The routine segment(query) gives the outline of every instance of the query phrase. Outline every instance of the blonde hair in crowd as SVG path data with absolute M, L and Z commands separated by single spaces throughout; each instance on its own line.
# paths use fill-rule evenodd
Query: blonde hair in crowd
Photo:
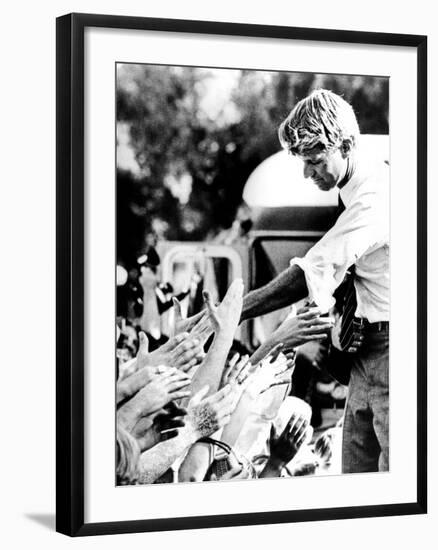
M 131 484 L 136 482 L 139 474 L 138 469 L 138 464 L 140 456 L 140 450 L 136 440 L 125 430 L 121 426 L 117 426 L 117 465 L 116 472 L 118 484 L 122 485 Z
M 358 123 L 351 105 L 338 95 L 328 90 L 318 89 L 298 103 L 279 127 L 278 134 L 282 147 L 295 155 L 303 155 L 314 148 L 318 148 L 322 151 L 327 151 L 340 146 L 345 139 L 351 139 L 353 146 L 356 145 L 360 133 Z

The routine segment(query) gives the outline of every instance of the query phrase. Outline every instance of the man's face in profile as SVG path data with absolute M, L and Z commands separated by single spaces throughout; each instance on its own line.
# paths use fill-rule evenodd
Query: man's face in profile
M 342 154 L 340 147 L 327 151 L 317 148 L 311 149 L 304 154 L 299 156 L 303 162 L 303 173 L 305 178 L 311 178 L 317 187 L 324 191 L 328 191 L 337 185 L 343 178 L 346 172 L 347 162 L 345 155 Z

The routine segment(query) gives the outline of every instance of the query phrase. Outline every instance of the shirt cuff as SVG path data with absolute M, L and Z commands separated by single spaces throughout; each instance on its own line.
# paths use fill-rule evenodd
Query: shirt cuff
M 294 258 L 290 261 L 290 265 L 296 265 L 303 270 L 309 294 L 309 300 L 317 305 L 321 309 L 322 313 L 328 312 L 335 304 L 330 285 L 324 279 L 324 273 L 317 269 L 305 258 Z

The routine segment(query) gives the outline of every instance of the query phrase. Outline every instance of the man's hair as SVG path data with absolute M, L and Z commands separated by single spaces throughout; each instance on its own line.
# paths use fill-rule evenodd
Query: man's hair
M 283 148 L 295 155 L 302 155 L 317 147 L 322 151 L 328 151 L 341 145 L 345 139 L 350 139 L 355 147 L 360 132 L 356 117 L 352 108 L 343 98 L 328 90 L 317 89 L 297 104 L 280 126 L 278 132 L 280 142 Z

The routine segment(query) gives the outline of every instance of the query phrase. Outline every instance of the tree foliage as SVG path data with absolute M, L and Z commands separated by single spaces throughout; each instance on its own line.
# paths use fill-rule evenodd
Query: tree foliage
M 148 235 L 156 234 L 161 238 L 183 240 L 202 240 L 231 225 L 240 202 L 246 180 L 259 163 L 278 150 L 277 128 L 294 104 L 315 88 L 324 87 L 340 94 L 353 105 L 363 133 L 388 133 L 388 80 L 384 78 L 297 73 L 210 69 L 145 65 L 118 65 L 117 80 L 117 117 L 119 146 L 122 128 L 128 128 L 130 149 L 133 156 L 135 169 L 123 167 L 118 161 L 117 192 L 118 256 L 127 265 L 141 252 Z

